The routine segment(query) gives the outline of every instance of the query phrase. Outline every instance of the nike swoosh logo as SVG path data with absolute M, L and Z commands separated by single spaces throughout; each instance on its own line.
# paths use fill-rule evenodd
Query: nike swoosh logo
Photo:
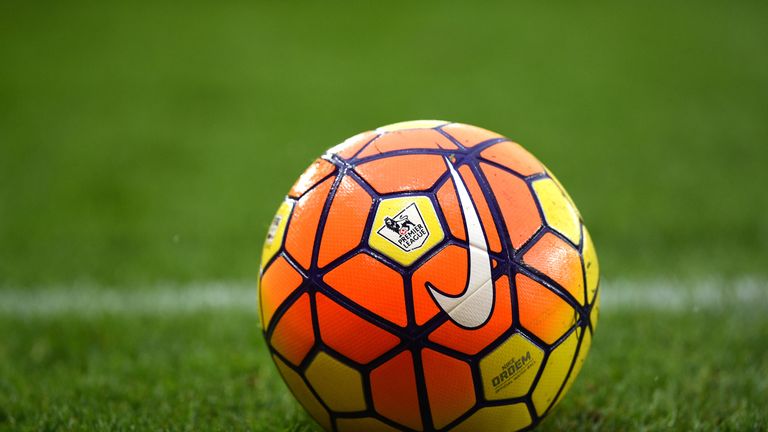
M 494 291 L 491 273 L 491 261 L 489 256 L 487 243 L 480 219 L 464 182 L 448 158 L 444 158 L 449 170 L 456 189 L 466 225 L 469 248 L 469 267 L 467 284 L 462 294 L 455 296 L 448 296 L 437 290 L 435 286 L 428 282 L 425 285 L 441 309 L 446 312 L 455 323 L 467 328 L 476 328 L 484 324 L 488 319 L 492 311 L 494 300 Z

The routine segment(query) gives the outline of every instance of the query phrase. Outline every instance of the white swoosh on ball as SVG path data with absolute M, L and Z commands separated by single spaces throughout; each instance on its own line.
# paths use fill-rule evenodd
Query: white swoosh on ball
M 448 296 L 437 290 L 435 286 L 427 281 L 426 286 L 441 309 L 446 312 L 455 323 L 467 328 L 476 328 L 484 324 L 488 319 L 492 311 L 494 299 L 494 290 L 491 275 L 491 265 L 486 238 L 476 209 L 465 185 L 462 179 L 449 160 L 444 158 L 456 188 L 467 229 L 467 235 L 469 246 L 469 267 L 467 284 L 462 294 L 455 296 Z

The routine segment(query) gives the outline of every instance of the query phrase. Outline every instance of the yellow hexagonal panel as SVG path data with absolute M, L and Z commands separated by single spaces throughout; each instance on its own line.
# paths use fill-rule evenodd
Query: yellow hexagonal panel
M 480 367 L 485 397 L 490 400 L 496 400 L 524 396 L 528 391 L 542 362 L 544 355 L 543 351 L 523 336 L 519 334 L 515 334 L 480 361 Z
M 541 376 L 533 392 L 532 397 L 534 406 L 538 415 L 542 415 L 551 404 L 561 387 L 571 366 L 578 342 L 578 333 L 574 331 L 551 353 L 547 361 Z
M 585 226 L 584 229 L 584 244 L 582 254 L 586 273 L 587 291 L 587 302 L 592 302 L 599 282 L 599 264 L 593 242 Z
M 405 266 L 410 265 L 444 239 L 445 234 L 432 203 L 429 198 L 422 196 L 409 196 L 382 200 L 378 206 L 369 238 L 369 246 Z
M 575 211 L 579 218 L 581 218 L 581 214 L 576 206 L 574 201 L 570 195 L 559 180 L 549 169 L 545 168 L 546 173 L 557 185 L 560 189 Z
M 317 393 L 330 409 L 337 412 L 352 412 L 366 410 L 366 405 L 363 390 L 362 377 L 358 371 L 338 361 L 324 352 L 320 352 L 308 367 L 305 373 L 307 379 Z
M 293 208 L 293 201 L 287 198 L 279 207 L 268 230 L 266 238 L 263 247 L 260 268 L 263 269 L 265 264 L 278 252 L 282 244 L 288 218 Z
M 533 187 L 540 203 L 546 220 L 547 225 L 561 233 L 575 244 L 579 244 L 581 227 L 579 217 L 575 208 L 563 190 L 551 179 L 542 179 L 533 182 Z
M 598 291 L 596 295 L 590 316 L 590 320 L 592 325 L 592 330 L 595 331 L 598 322 L 600 302 L 600 292 Z
M 557 405 L 564 396 L 570 389 L 579 373 L 585 361 L 591 345 L 591 334 L 588 330 L 583 334 L 582 340 L 573 369 L 562 391 L 554 405 Z M 576 330 L 581 335 L 581 330 L 580 328 Z
M 380 127 L 376 129 L 376 132 L 390 132 L 411 129 L 420 129 L 433 128 L 441 126 L 450 123 L 445 121 L 439 120 L 416 120 L 412 121 L 408 121 L 400 122 Z
M 273 356 L 274 361 L 278 369 L 284 380 L 295 397 L 307 411 L 325 430 L 331 430 L 331 420 L 329 414 L 312 393 L 299 374 L 294 371 L 277 357 Z
M 373 418 L 367 417 L 363 418 L 352 418 L 348 419 L 344 418 L 339 418 L 337 421 L 337 432 L 359 432 L 363 431 L 368 432 L 398 432 L 399 430 Z
M 532 420 L 529 411 L 524 403 L 493 407 L 488 407 L 480 409 L 450 431 L 454 432 L 502 431 L 516 431 L 529 426 Z

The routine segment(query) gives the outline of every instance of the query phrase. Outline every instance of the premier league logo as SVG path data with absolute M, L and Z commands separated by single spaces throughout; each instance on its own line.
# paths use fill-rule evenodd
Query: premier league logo
M 429 232 L 416 203 L 412 203 L 398 213 L 392 216 L 386 216 L 384 219 L 384 225 L 380 227 L 377 233 L 408 253 L 423 246 L 429 236 Z

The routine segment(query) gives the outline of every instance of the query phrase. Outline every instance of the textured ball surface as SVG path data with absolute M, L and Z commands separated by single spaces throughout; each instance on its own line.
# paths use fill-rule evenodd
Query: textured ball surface
M 300 176 L 279 208 L 267 235 L 262 256 L 259 297 L 263 332 L 276 365 L 291 391 L 315 420 L 327 430 L 350 431 L 442 430 L 463 431 L 512 431 L 534 426 L 555 406 L 571 386 L 586 357 L 597 320 L 599 269 L 594 247 L 574 203 L 553 175 L 523 147 L 497 134 L 477 127 L 440 121 L 415 121 L 395 124 L 357 135 L 329 150 Z

